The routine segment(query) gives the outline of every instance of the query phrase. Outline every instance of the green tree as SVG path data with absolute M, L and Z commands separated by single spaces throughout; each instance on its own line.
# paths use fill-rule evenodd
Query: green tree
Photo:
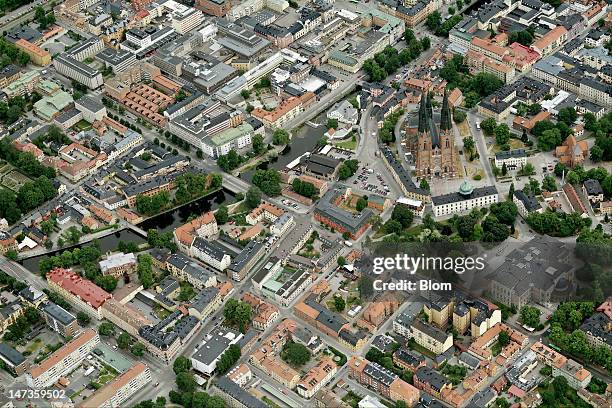
M 262 194 L 260 189 L 254 186 L 251 186 L 248 190 L 245 197 L 245 202 L 249 208 L 253 209 L 257 207 L 261 202 Z
M 557 186 L 556 181 L 554 177 L 550 175 L 546 175 L 543 179 L 542 184 L 542 189 L 547 191 L 552 192 L 557 190 Z
M 287 145 L 289 142 L 290 138 L 289 134 L 286 130 L 282 129 L 276 129 L 273 134 L 273 144 L 276 145 Z
M 557 116 L 558 120 L 570 126 L 576 121 L 578 115 L 574 107 L 568 106 L 570 107 L 566 107 L 559 109 Z
M 113 336 L 115 332 L 115 325 L 110 322 L 105 322 L 107 321 L 103 322 L 102 322 L 98 328 L 98 331 L 99 335 L 104 336 Z
M 496 142 L 498 146 L 503 146 L 507 144 L 510 138 L 510 133 L 508 125 L 505 123 L 501 123 L 495 128 L 495 132 Z
M 180 356 L 174 361 L 173 365 L 173 369 L 174 373 L 178 375 L 179 373 L 183 372 L 187 372 L 191 369 L 192 365 L 191 360 L 188 358 L 184 356 Z
M 260 170 L 256 170 L 252 178 L 252 183 L 256 186 L 265 194 L 271 197 L 274 197 L 279 195 L 281 191 L 280 183 L 281 179 L 280 174 L 277 170 L 273 169 L 264 170 L 258 169 Z
M 357 200 L 356 205 L 356 210 L 360 212 L 368 206 L 368 200 L 363 197 L 361 197 Z
M 137 272 L 138 278 L 143 287 L 149 289 L 153 284 L 155 282 L 152 268 L 152 259 L 150 255 L 146 254 L 139 254 L 137 260 L 138 258 Z
M 90 316 L 86 313 L 82 312 L 78 312 L 76 318 L 77 316 L 77 320 L 80 326 L 84 327 L 88 325 L 89 324 L 91 320 Z
M 228 210 L 227 206 L 223 205 L 221 205 L 217 210 L 215 213 L 215 219 L 217 223 L 221 225 L 225 224 L 228 220 L 229 216 L 228 215 Z
M 302 344 L 296 343 L 290 341 L 286 343 L 281 352 L 281 358 L 288 363 L 294 367 L 298 368 L 306 364 L 310 360 L 311 356 L 309 349 Z
M 494 118 L 488 118 L 484 120 L 483 120 L 480 125 L 483 132 L 488 136 L 494 135 L 497 128 L 497 124 Z
M 257 134 L 252 137 L 252 147 L 253 151 L 255 154 L 259 154 L 265 151 L 266 146 L 264 142 L 264 139 L 262 135 Z
M 521 308 L 520 313 L 520 319 L 523 324 L 529 327 L 536 328 L 540 325 L 540 316 L 541 312 L 538 308 L 526 305 Z
M 510 340 L 510 338 L 509 334 L 505 331 L 501 331 L 499 334 L 498 339 L 499 344 L 503 347 L 509 344 Z
M 412 223 L 414 219 L 414 214 L 407 205 L 401 204 L 396 204 L 391 215 L 391 219 L 400 223 L 403 229 L 408 228 Z
M 559 130 L 555 128 L 555 129 L 546 130 L 539 136 L 537 144 L 539 149 L 543 151 L 549 151 L 560 145 L 562 143 L 562 139 L 561 134 Z
M 334 306 L 336 310 L 336 311 L 340 312 L 344 311 L 346 304 L 344 299 L 340 296 L 336 296 L 338 295 L 334 296 Z
M 117 341 L 117 346 L 120 348 L 125 350 L 129 348 L 132 342 L 132 340 L 131 336 L 127 333 L 123 332 L 118 336 Z
M 131 348 L 131 353 L 136 356 L 143 356 L 146 349 L 145 345 L 139 342 L 136 342 Z
M 186 372 L 181 372 L 176 375 L 176 383 L 179 390 L 185 393 L 192 393 L 196 388 L 198 386 L 192 373 Z
M 338 129 L 338 121 L 337 119 L 329 118 L 326 123 L 326 125 L 327 129 Z
M 340 166 L 338 172 L 338 178 L 341 180 L 345 180 L 354 175 L 358 168 L 359 162 L 354 159 L 350 159 L 344 161 Z

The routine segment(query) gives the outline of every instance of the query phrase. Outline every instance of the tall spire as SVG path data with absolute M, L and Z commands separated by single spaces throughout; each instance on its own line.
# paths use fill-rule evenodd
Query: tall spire
M 445 87 L 441 111 L 440 124 L 440 132 L 448 131 L 452 131 L 451 114 L 450 108 L 449 106 L 447 89 Z
M 433 113 L 432 98 L 431 93 L 428 92 L 427 95 L 426 105 L 427 107 L 427 114 L 429 119 L 432 119 L 433 117 Z
M 427 102 L 427 98 L 425 93 L 422 93 L 421 98 L 418 119 L 418 133 L 424 133 L 428 131 L 428 123 Z

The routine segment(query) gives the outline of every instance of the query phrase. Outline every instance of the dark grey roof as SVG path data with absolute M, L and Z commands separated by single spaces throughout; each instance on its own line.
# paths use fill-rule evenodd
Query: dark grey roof
M 458 192 L 455 192 L 439 196 L 432 197 L 432 201 L 433 205 L 442 205 L 451 203 L 460 202 L 465 200 L 488 196 L 497 194 L 498 192 L 495 186 L 485 186 L 483 187 L 474 188 L 471 194 L 467 195 L 462 194 Z
M 49 302 L 44 306 L 43 311 L 45 313 L 62 324 L 67 325 L 73 322 L 77 318 L 60 306 L 52 302 Z
M 260 250 L 265 247 L 265 243 L 257 240 L 251 240 L 243 249 L 233 260 L 228 269 L 232 271 L 237 272 L 241 270 L 254 256 L 258 256 L 260 254 Z
M 401 164 L 395 157 L 393 153 L 389 147 L 384 144 L 379 144 L 379 149 L 383 155 L 384 159 L 386 160 L 389 165 L 397 175 L 400 180 L 406 191 L 414 193 L 420 195 L 429 196 L 429 192 L 416 186 L 411 177 L 410 174 Z
M 418 319 L 415 319 L 412 323 L 412 327 L 441 343 L 446 341 L 448 337 L 446 333 L 439 329 L 433 326 Z
M 469 408 L 485 408 L 489 406 L 492 401 L 496 396 L 495 392 L 491 388 L 487 388 L 480 391 L 475 394 L 467 406 Z
M 307 169 L 312 172 L 317 174 L 324 175 L 328 175 L 334 172 L 341 163 L 341 161 L 337 159 L 327 156 L 320 154 L 311 154 L 308 158 L 304 159 Z
M 586 191 L 589 196 L 594 195 L 598 195 L 603 194 L 603 190 L 598 180 L 593 179 L 589 179 L 585 181 L 584 182 L 584 186 Z
M 244 406 L 251 408 L 268 408 L 268 405 L 267 405 L 247 392 L 242 388 L 232 381 L 226 376 L 222 376 L 224 377 L 220 377 L 215 385 L 218 389 L 231 398 L 238 400 Z
M 208 241 L 198 236 L 193 242 L 192 246 L 205 253 L 212 258 L 218 261 L 222 261 L 225 255 L 232 255 L 232 253 L 225 247 L 215 241 Z
M 353 234 L 360 230 L 365 225 L 366 225 L 374 214 L 371 209 L 365 208 L 358 214 L 354 214 L 338 207 L 334 202 L 337 197 L 344 193 L 338 187 L 327 191 L 321 199 L 317 203 L 314 212 L 332 220 L 345 228 Z M 345 188 L 343 185 L 341 188 Z
M 418 366 L 425 361 L 424 356 L 410 351 L 403 347 L 394 352 L 394 357 L 413 367 L 417 367 Z
M 206 287 L 195 296 L 190 302 L 190 308 L 195 308 L 198 312 L 202 312 L 215 298 L 219 292 L 219 288 L 212 286 L 214 287 Z
M 365 367 L 362 373 L 376 380 L 375 382 L 381 383 L 388 387 L 398 376 L 391 371 L 381 366 L 375 362 L 369 362 Z
M 363 339 L 367 335 L 363 331 L 359 331 L 355 333 L 354 333 L 349 330 L 341 330 L 338 337 L 342 339 L 353 346 L 356 346 L 359 340 Z
M 592 336 L 600 339 L 610 347 L 612 344 L 612 332 L 609 331 L 608 328 L 611 323 L 610 319 L 603 313 L 597 313 L 594 314 L 584 322 L 580 328 L 582 331 Z
M 211 364 L 217 358 L 222 355 L 236 337 L 240 336 L 240 333 L 234 330 L 223 327 L 218 327 L 220 328 L 213 329 L 206 337 L 198 349 L 194 353 L 191 358 L 207 365 Z
M 315 300 L 316 295 L 310 295 L 304 302 L 309 306 L 318 311 L 319 311 L 319 315 L 317 316 L 316 321 L 320 322 L 338 334 L 342 326 L 343 326 L 349 322 L 346 319 L 340 315 L 330 311 Z
M 528 212 L 539 210 L 541 206 L 538 200 L 532 195 L 529 196 L 525 194 L 523 190 L 515 190 L 514 195 L 518 200 L 522 202 Z
M 25 361 L 25 357 L 20 353 L 5 343 L 0 343 L 0 355 L 14 366 L 17 366 Z
M 526 149 L 516 149 L 512 150 L 506 151 L 501 151 L 496 153 L 495 156 L 497 160 L 503 160 L 511 158 L 524 157 L 528 156 L 525 150 Z
M 415 376 L 419 381 L 430 385 L 434 390 L 439 391 L 447 384 L 450 383 L 448 379 L 434 370 L 428 367 L 421 367 L 416 371 Z
M 472 355 L 466 352 L 463 352 L 459 355 L 458 360 L 463 363 L 469 367 L 473 369 L 475 369 L 479 366 L 480 362 L 480 360 Z

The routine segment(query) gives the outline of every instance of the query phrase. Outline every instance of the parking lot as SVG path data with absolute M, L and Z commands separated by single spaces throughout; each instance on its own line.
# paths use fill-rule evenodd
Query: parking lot
M 389 193 L 389 187 L 388 185 L 380 173 L 374 172 L 374 170 L 363 167 L 361 167 L 353 178 L 352 183 L 353 187 L 362 191 L 369 192 L 383 196 L 387 196 Z

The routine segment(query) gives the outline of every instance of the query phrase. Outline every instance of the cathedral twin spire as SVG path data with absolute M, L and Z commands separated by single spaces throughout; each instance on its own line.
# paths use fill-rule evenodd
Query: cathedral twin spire
M 430 125 L 433 120 L 432 95 L 423 93 L 421 99 L 418 118 L 418 133 L 426 133 L 431 129 Z M 443 132 L 452 130 L 451 115 L 450 106 L 448 100 L 448 94 L 445 87 L 440 119 L 440 131 Z

